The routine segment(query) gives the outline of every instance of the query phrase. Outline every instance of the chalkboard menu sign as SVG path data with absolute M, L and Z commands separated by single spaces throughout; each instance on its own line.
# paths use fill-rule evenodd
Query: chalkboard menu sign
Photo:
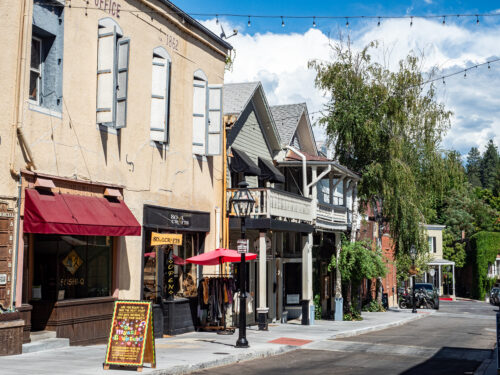
M 128 366 L 136 366 L 138 371 L 142 371 L 143 363 L 151 363 L 151 367 L 156 367 L 153 327 L 152 310 L 152 303 L 144 301 L 116 301 L 108 341 L 106 356 L 104 364 L 104 369 L 109 369 L 109 365 Z

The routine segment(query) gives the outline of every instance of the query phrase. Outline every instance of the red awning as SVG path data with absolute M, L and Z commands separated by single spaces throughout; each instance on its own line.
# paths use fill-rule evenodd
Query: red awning
M 25 189 L 24 232 L 29 233 L 84 235 L 107 236 L 141 236 L 141 227 L 125 203 L 121 200 L 111 201 L 106 198 L 65 194 L 56 194 L 41 192 L 34 189 Z

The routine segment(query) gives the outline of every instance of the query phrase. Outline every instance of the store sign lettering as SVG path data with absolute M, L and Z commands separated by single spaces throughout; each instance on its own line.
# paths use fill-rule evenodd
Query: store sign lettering
M 60 282 L 61 286 L 65 287 L 66 286 L 79 286 L 77 285 L 84 286 L 85 284 L 85 279 L 83 278 L 67 278 L 65 279 L 61 279 Z
M 120 4 L 113 0 L 94 0 L 96 6 L 100 9 L 118 18 L 120 17 L 119 15 L 121 8 L 121 4 Z
M 151 246 L 166 245 L 182 245 L 182 234 L 172 234 L 160 233 L 152 232 L 151 239 Z
M 167 293 L 169 297 L 173 298 L 174 294 L 174 260 L 172 259 L 168 259 L 167 272 Z
M 188 217 L 184 217 L 183 215 L 171 214 L 170 215 L 170 219 L 171 223 L 179 226 L 188 227 L 190 226 L 190 221 Z

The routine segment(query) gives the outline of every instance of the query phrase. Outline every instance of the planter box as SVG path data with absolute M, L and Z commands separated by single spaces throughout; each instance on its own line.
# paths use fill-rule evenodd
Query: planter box
M 23 334 L 24 320 L 20 319 L 20 314 L 17 312 L 11 313 L 0 314 L 0 356 L 20 354 L 22 353 Z
M 23 344 L 26 343 L 30 343 L 31 341 L 30 337 L 31 327 L 31 318 L 32 306 L 28 304 L 22 304 L 21 306 L 17 308 L 21 316 L 21 319 L 23 319 L 25 323 L 23 331 Z

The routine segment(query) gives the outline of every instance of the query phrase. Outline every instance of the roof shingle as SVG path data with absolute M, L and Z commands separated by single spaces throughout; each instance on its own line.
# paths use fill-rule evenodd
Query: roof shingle
M 300 118 L 300 117 L 306 108 L 306 103 L 301 103 L 297 104 L 281 105 L 271 107 L 271 111 L 277 127 L 283 146 L 291 145 L 292 138 L 297 128 Z
M 250 82 L 248 83 L 240 83 L 224 84 L 223 97 L 223 106 L 224 114 L 234 114 L 239 115 L 245 108 L 250 99 L 257 88 L 260 84 L 260 82 Z

